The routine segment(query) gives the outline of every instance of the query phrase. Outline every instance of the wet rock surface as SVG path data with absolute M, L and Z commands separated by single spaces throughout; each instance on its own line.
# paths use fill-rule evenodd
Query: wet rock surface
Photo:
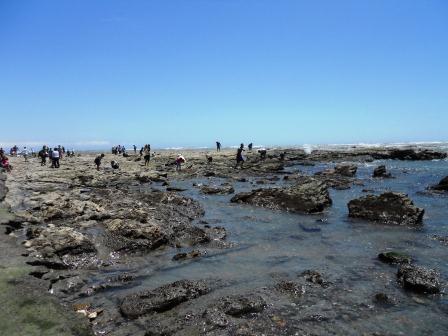
M 264 159 L 255 151 L 246 153 L 248 159 L 241 169 L 234 169 L 234 150 L 212 155 L 214 160 L 207 162 L 204 153 L 187 153 L 187 162 L 178 173 L 171 163 L 177 153 L 161 153 L 146 167 L 132 155 L 120 159 L 120 170 L 105 169 L 97 172 L 90 156 L 64 159 L 60 171 L 12 160 L 16 170 L 7 179 L 7 201 L 15 216 L 1 222 L 9 238 L 16 240 L 22 250 L 18 257 L 28 264 L 27 275 L 42 286 L 41 292 L 71 308 L 98 335 L 214 335 L 391 335 L 411 331 L 443 330 L 448 326 L 440 317 L 447 309 L 433 296 L 424 296 L 411 293 L 435 293 L 438 287 L 443 292 L 442 278 L 446 275 L 442 266 L 441 275 L 431 270 L 401 269 L 397 278 L 396 268 L 409 265 L 407 259 L 384 253 L 387 261 L 398 266 L 389 266 L 376 261 L 371 249 L 407 251 L 420 263 L 433 265 L 430 247 L 440 246 L 434 256 L 440 257 L 445 250 L 443 226 L 434 232 L 434 207 L 428 208 L 427 232 L 400 227 L 371 227 L 344 222 L 346 201 L 360 194 L 362 184 L 373 192 L 388 190 L 390 184 L 414 176 L 414 168 L 394 168 L 394 180 L 371 179 L 372 167 L 361 162 L 370 162 L 377 154 L 392 157 L 389 149 L 354 149 L 350 151 L 314 151 L 307 153 L 300 149 L 268 150 Z M 374 221 L 410 222 L 413 216 L 405 200 L 396 203 L 388 201 L 386 216 Z M 411 195 L 417 203 L 428 205 L 421 199 L 442 202 L 444 197 Z M 231 189 L 248 200 L 231 204 Z M 412 316 L 425 316 L 425 321 L 414 323 Z M 211 193 L 202 192 L 201 187 L 211 187 Z M 415 156 L 396 154 L 406 160 Z M 376 214 L 376 206 L 365 212 Z M 425 153 L 421 159 L 438 154 Z M 318 170 L 330 173 L 314 175 Z M 325 211 L 325 215 L 308 215 Z M 432 181 L 421 184 L 425 189 Z
M 404 253 L 389 251 L 391 252 L 383 252 L 378 255 L 378 259 L 383 262 L 385 263 L 394 264 L 409 264 L 412 262 L 412 258 L 408 255 Z
M 373 177 L 376 178 L 390 178 L 392 177 L 391 173 L 387 172 L 385 165 L 381 165 L 377 167 L 376 167 L 373 172 Z
M 349 216 L 353 218 L 359 218 L 377 222 L 389 225 L 400 225 L 413 226 L 420 225 L 422 222 L 424 210 L 415 206 L 411 200 L 405 194 L 392 192 L 387 192 L 378 196 L 374 195 L 368 195 L 348 202 Z
M 125 317 L 134 318 L 152 312 L 163 312 L 169 310 L 178 305 L 186 301 L 196 298 L 209 292 L 209 289 L 204 281 L 199 281 L 179 280 L 173 283 L 162 286 L 153 290 L 130 295 L 124 298 L 120 305 L 120 310 Z
M 264 207 L 276 210 L 282 209 L 294 212 L 309 213 L 316 213 L 321 212 L 326 208 L 332 204 L 327 187 L 324 183 L 312 178 L 306 178 L 292 187 L 284 188 L 261 189 L 257 189 L 250 192 L 237 194 L 230 201 L 234 203 L 245 203 L 257 206 Z
M 448 176 L 447 176 L 443 178 L 439 183 L 435 185 L 430 187 L 431 190 L 436 191 L 440 191 L 444 192 L 448 191 Z
M 426 268 L 421 266 L 411 265 L 401 265 L 398 270 L 397 275 L 398 282 L 402 285 L 404 289 L 419 293 L 425 293 L 434 294 L 439 293 L 441 289 L 441 285 L 440 274 L 435 270 Z

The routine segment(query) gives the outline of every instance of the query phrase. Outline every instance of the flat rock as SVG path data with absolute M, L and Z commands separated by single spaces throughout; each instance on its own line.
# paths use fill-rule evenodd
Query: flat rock
M 378 196 L 374 195 L 368 195 L 357 199 L 351 200 L 348 204 L 349 216 L 353 218 L 359 218 L 390 225 L 400 225 L 415 226 L 421 224 L 424 213 L 424 209 L 416 207 L 410 199 L 405 194 L 393 192 L 387 192 Z
M 294 212 L 305 213 L 319 213 L 332 204 L 326 184 L 313 178 L 304 178 L 302 181 L 291 187 L 266 189 L 257 189 L 250 192 L 239 193 L 232 198 L 230 202 L 239 203 L 245 203 L 277 210 L 281 209 Z
M 204 194 L 230 194 L 234 193 L 234 189 L 231 185 L 227 186 L 218 186 L 204 185 L 200 187 L 201 192 Z
M 378 259 L 383 262 L 385 263 L 394 264 L 409 264 L 412 262 L 412 258 L 410 256 L 403 253 L 391 251 L 389 252 L 383 252 L 378 255 Z
M 171 309 L 182 303 L 208 293 L 209 289 L 204 281 L 200 281 L 180 280 L 157 288 L 153 290 L 141 292 L 136 294 L 132 294 L 125 297 L 120 304 L 120 310 L 125 317 L 132 318 L 136 318 L 142 315 L 154 312 L 160 313 Z

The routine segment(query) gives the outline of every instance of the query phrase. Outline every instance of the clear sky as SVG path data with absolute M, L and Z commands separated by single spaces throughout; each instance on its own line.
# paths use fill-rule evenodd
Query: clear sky
M 177 146 L 212 146 L 219 138 L 224 146 L 246 143 L 286 145 L 290 144 L 427 141 L 448 141 L 448 1 L 372 0 L 307 0 L 102 0 L 0 0 L 0 145 L 6 146 L 13 142 L 107 145 L 111 143 L 151 143 L 154 147 Z

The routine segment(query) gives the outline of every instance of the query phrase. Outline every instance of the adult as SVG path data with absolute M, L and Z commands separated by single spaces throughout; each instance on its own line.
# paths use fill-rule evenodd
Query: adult
M 243 157 L 244 145 L 245 144 L 241 143 L 240 146 L 237 151 L 236 159 L 236 163 L 235 168 L 236 168 L 240 165 L 241 167 L 241 169 L 245 160 L 244 155 Z
M 59 163 L 60 157 L 60 153 L 58 148 L 56 146 L 51 153 L 52 164 L 51 168 L 59 168 L 60 166 L 60 161 Z
M 25 162 L 28 162 L 28 158 L 29 152 L 26 146 L 24 146 L 21 153 L 25 160 Z
M 221 143 L 218 141 L 216 141 L 216 146 L 217 152 L 220 152 L 221 148 Z
M 252 151 L 253 145 L 253 143 L 250 143 L 248 146 L 248 150 L 251 151 Z
M 45 166 L 46 164 L 46 160 L 48 156 L 48 152 L 47 151 L 46 146 L 42 146 L 44 147 L 39 151 L 38 156 L 40 157 L 41 161 L 41 166 Z
M 144 158 L 145 166 L 149 165 L 151 154 L 150 150 L 151 150 L 150 146 L 148 143 L 146 146 L 145 144 L 144 154 Z
M 181 165 L 186 162 L 186 160 L 182 154 L 178 154 L 175 162 L 176 164 L 176 170 L 179 171 L 181 170 Z
M 137 152 L 137 146 L 135 145 L 133 145 L 134 153 L 135 155 Z
M 101 162 L 102 158 L 105 156 L 102 152 L 102 154 L 97 156 L 94 161 L 95 164 L 98 172 L 100 170 Z

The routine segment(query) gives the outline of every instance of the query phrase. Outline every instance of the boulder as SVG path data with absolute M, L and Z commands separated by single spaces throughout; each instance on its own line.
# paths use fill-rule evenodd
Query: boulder
M 439 273 L 432 269 L 428 269 L 424 267 L 413 265 L 404 264 L 400 266 L 398 270 L 397 275 L 398 282 L 402 285 L 404 289 L 419 293 L 428 293 L 432 294 L 439 293 L 441 288 L 441 282 L 439 278 Z
M 368 195 L 357 199 L 351 200 L 348 204 L 349 216 L 353 218 L 359 218 L 390 225 L 401 225 L 414 226 L 422 223 L 424 213 L 424 209 L 416 207 L 410 199 L 405 194 L 393 192 L 387 192 L 378 196 L 374 195 Z
M 430 187 L 430 189 L 437 191 L 448 191 L 448 176 L 446 176 L 436 185 Z
M 256 189 L 250 192 L 239 193 L 232 198 L 230 202 L 239 203 L 245 203 L 277 210 L 281 209 L 294 212 L 305 213 L 319 213 L 332 204 L 326 184 L 313 178 L 305 178 L 295 185 L 290 187 L 266 189 Z
M 391 177 L 391 173 L 388 173 L 386 170 L 386 169 L 385 165 L 380 165 L 374 169 L 373 176 L 375 178 L 389 178 Z
M 132 318 L 136 318 L 142 315 L 153 312 L 160 313 L 171 309 L 182 303 L 208 293 L 209 289 L 205 282 L 201 281 L 180 280 L 169 284 L 164 285 L 155 289 L 125 296 L 120 305 L 121 312 L 125 317 Z

